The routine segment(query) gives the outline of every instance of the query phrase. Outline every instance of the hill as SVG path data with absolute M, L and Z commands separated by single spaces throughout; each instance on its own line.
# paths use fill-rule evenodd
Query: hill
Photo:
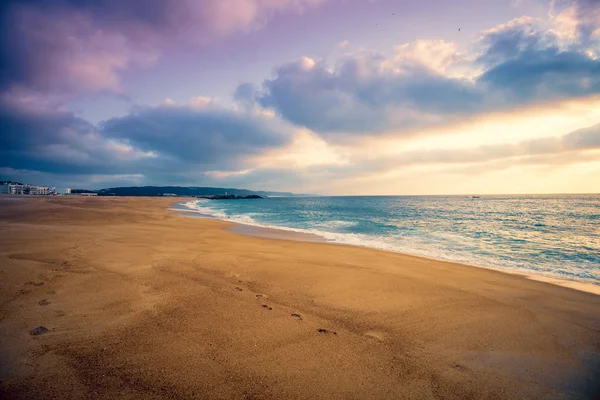
M 223 195 L 228 194 L 238 196 L 245 196 L 256 195 L 265 197 L 272 196 L 284 196 L 288 197 L 309 196 L 309 195 L 296 194 L 289 192 L 257 191 L 253 191 L 245 189 L 205 187 L 191 187 L 169 186 L 143 186 L 141 187 L 119 187 L 102 189 L 95 191 L 100 196 L 147 196 L 151 197 L 164 196 L 181 196 L 190 197 Z

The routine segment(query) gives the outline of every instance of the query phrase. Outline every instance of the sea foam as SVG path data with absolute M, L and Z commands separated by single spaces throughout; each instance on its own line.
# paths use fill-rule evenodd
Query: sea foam
M 277 198 L 258 200 L 206 200 L 190 201 L 180 204 L 186 211 L 245 225 L 317 235 L 333 243 L 367 247 L 527 274 L 538 274 L 553 278 L 600 284 L 600 241 L 595 210 L 590 204 L 600 206 L 600 197 L 505 197 L 484 198 L 475 200 L 455 197 L 329 197 L 299 199 L 289 198 Z

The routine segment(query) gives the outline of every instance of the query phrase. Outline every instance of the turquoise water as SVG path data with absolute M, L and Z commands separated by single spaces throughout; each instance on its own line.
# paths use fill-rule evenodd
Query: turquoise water
M 484 196 L 477 198 L 462 196 L 418 196 L 271 198 L 255 200 L 192 201 L 182 204 L 187 209 L 218 218 L 256 226 L 284 229 L 317 234 L 333 242 L 370 247 L 494 268 L 548 276 L 556 278 L 600 284 L 600 195 L 566 195 L 562 196 Z

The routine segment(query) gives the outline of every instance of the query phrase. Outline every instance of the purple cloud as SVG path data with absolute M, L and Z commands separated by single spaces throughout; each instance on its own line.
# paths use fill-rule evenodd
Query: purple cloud
M 184 1 L 150 0 L 146 1 L 74 0 L 33 0 L 27 1 L 9 1 L 0 8 L 1 32 L 0 54 L 3 66 L 0 72 L 0 90 L 5 91 L 12 88 L 32 90 L 47 93 L 84 93 L 108 91 L 113 93 L 122 91 L 119 79 L 119 72 L 134 67 L 146 67 L 154 64 L 164 48 L 175 43 L 201 44 L 234 32 L 258 29 L 275 13 L 291 10 L 301 12 L 305 7 L 316 6 L 325 0 L 227 0 Z
M 578 41 L 588 46 L 590 42 L 597 41 L 600 34 L 600 2 L 597 0 L 551 0 L 550 15 L 554 17 L 558 22 L 562 24 L 562 28 L 573 29 Z
M 421 41 L 411 50 L 401 46 L 394 56 L 385 57 L 379 54 L 362 52 L 346 56 L 333 65 L 305 58 L 276 68 L 274 78 L 264 80 L 260 89 L 250 96 L 248 85 L 238 88 L 237 97 L 247 104 L 252 99 L 262 107 L 273 109 L 283 118 L 295 124 L 309 128 L 330 138 L 340 134 L 345 137 L 349 134 L 369 135 L 387 131 L 410 131 L 452 122 L 467 117 L 492 111 L 506 110 L 527 105 L 534 105 L 565 99 L 600 94 L 600 60 L 592 54 L 593 45 L 600 43 L 600 30 L 593 42 L 580 42 L 575 39 L 567 42 L 553 31 L 539 28 L 532 18 L 520 18 L 486 31 L 478 43 L 479 56 L 473 61 L 466 55 L 448 52 L 449 45 L 432 41 Z M 480 71 L 475 74 L 456 74 L 451 70 L 460 68 Z M 600 3 L 585 3 L 596 12 L 600 9 Z

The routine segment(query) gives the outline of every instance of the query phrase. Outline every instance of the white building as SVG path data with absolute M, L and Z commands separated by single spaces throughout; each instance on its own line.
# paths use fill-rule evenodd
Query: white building
M 65 190 L 65 194 L 71 194 L 71 188 L 66 188 Z
M 32 185 L 27 185 L 13 184 L 9 183 L 0 185 L 0 194 L 25 195 L 49 195 L 50 192 L 48 187 Z
M 42 186 L 27 185 L 25 188 L 24 194 L 35 195 L 48 195 L 49 193 L 49 188 L 47 187 Z
M 7 184 L 7 194 L 19 195 L 24 194 L 24 185 L 14 184 Z

